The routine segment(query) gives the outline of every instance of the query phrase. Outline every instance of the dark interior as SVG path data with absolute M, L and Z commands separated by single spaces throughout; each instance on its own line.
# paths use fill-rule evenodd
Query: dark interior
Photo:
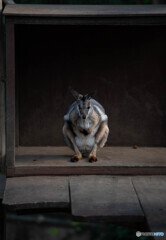
M 139 146 L 166 146 L 166 27 L 151 26 L 62 26 L 18 25 L 16 28 L 16 89 L 18 96 L 16 100 L 17 104 L 16 124 L 17 128 L 17 143 L 22 146 L 56 146 L 65 145 L 62 134 L 63 116 L 74 99 L 68 91 L 68 87 L 71 86 L 78 91 L 82 93 L 87 93 L 97 89 L 98 92 L 96 98 L 104 107 L 108 116 L 109 120 L 110 135 L 108 141 L 108 145 L 131 146 L 135 144 Z

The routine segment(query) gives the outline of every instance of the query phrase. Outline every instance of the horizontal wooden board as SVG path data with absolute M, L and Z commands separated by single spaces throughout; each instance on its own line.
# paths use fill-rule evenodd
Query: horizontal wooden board
M 130 177 L 121 177 L 99 176 L 95 176 L 86 176 L 70 177 L 70 187 L 71 205 L 72 213 L 73 217 L 77 220 L 81 220 L 88 221 L 86 220 L 105 221 L 112 221 L 116 222 L 121 221 L 143 221 L 144 215 L 139 204 L 136 194 L 134 190 L 131 182 Z
M 45 176 L 41 177 L 38 176 L 34 177 L 29 177 L 11 178 L 7 179 L 3 202 L 7 209 L 16 210 L 29 209 L 48 208 L 46 209 L 53 208 L 60 208 L 62 209 L 70 207 L 69 200 L 68 181 L 68 177 L 55 177 Z
M 105 167 L 94 167 L 96 166 L 88 167 L 42 167 L 38 166 L 40 167 L 12 167 L 7 169 L 7 176 L 10 177 L 28 176 L 43 175 L 59 175 L 57 176 L 64 175 L 68 176 L 73 175 L 89 175 L 93 174 L 98 175 L 166 175 L 166 168 L 164 167 Z
M 7 16 L 43 16 L 64 17 L 74 16 L 72 17 L 81 16 L 90 16 L 95 17 L 95 16 L 99 17 L 108 16 L 110 17 L 121 16 L 162 16 L 162 15 L 166 16 L 166 6 L 164 5 L 123 5 L 119 6 L 105 5 L 40 5 L 22 4 L 19 4 L 15 5 L 7 5 L 3 13 Z
M 132 147 L 106 147 L 99 151 L 97 155 L 99 160 L 95 163 L 89 163 L 87 158 L 83 158 L 83 159 L 76 163 L 71 162 L 70 159 L 74 152 L 67 147 L 20 147 L 16 149 L 16 167 L 26 167 L 34 166 L 32 167 L 45 166 L 49 167 L 57 166 L 62 167 L 66 166 L 71 167 L 85 167 L 83 166 L 92 167 L 96 166 L 105 167 L 111 166 L 122 167 L 166 167 L 166 148 L 154 147 L 155 148 L 147 147 L 142 147 L 135 149 Z
M 139 177 L 133 177 L 132 180 L 136 191 L 138 196 L 149 226 L 151 232 L 164 232 L 164 235 L 166 235 L 166 176 L 141 176 Z M 158 240 L 162 240 L 164 239 L 163 235 L 162 237 L 156 236 L 155 239 Z
M 70 159 L 73 153 L 68 147 L 20 147 L 16 149 L 16 164 L 14 168 L 11 167 L 7 169 L 7 175 L 11 177 L 14 176 L 42 175 L 83 175 L 89 175 L 93 174 L 106 175 L 117 175 L 115 174 L 130 175 L 149 175 L 156 174 L 154 175 L 166 174 L 166 148 L 140 148 L 134 149 L 131 147 L 106 147 L 101 150 L 98 154 L 98 161 L 94 163 L 89 163 L 87 158 L 85 158 L 76 163 L 71 162 Z
M 33 24 L 34 25 L 52 25 L 63 26 L 61 25 L 68 26 L 72 26 L 76 25 L 81 26 L 129 26 L 166 26 L 166 20 L 165 16 L 156 16 L 158 17 L 150 16 L 144 16 L 140 17 L 140 16 L 121 17 L 115 16 L 117 17 L 97 17 L 99 16 L 93 17 L 81 17 L 83 16 L 77 17 L 51 17 L 53 16 L 45 17 L 41 16 L 35 17 L 37 16 L 30 16 L 26 15 L 28 16 L 6 16 L 6 23 L 25 25 Z

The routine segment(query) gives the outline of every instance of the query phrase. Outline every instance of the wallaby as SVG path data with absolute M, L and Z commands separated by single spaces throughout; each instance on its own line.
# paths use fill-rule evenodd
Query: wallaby
M 63 134 L 66 142 L 68 146 L 74 150 L 75 154 L 71 159 L 72 162 L 76 162 L 84 157 L 84 156 L 88 156 L 89 162 L 96 162 L 97 160 L 96 153 L 98 149 L 102 148 L 105 144 L 108 138 L 109 130 L 107 122 L 108 118 L 106 114 L 104 109 L 100 103 L 93 99 L 94 93 L 83 95 L 70 88 L 70 90 L 76 101 L 71 104 L 67 113 L 64 117 Z

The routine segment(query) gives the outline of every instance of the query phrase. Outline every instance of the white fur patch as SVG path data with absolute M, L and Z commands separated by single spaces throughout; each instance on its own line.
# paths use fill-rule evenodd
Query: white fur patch
M 93 135 L 89 135 L 85 136 L 82 134 L 80 134 L 76 136 L 75 139 L 77 145 L 79 149 L 82 153 L 90 152 L 92 149 L 95 143 L 95 137 Z
M 97 111 L 99 114 L 101 118 L 101 121 L 106 121 L 108 119 L 107 115 L 103 112 L 101 111 L 99 107 L 95 105 L 94 107 L 98 110 Z
M 64 114 L 64 119 L 65 121 L 69 121 L 70 119 L 70 114 L 73 110 L 74 108 L 74 104 L 72 107 L 72 104 L 69 110 L 65 116 Z
M 79 126 L 83 129 L 87 130 L 91 128 L 92 126 L 92 121 L 91 120 L 87 118 L 88 119 L 80 119 L 79 122 Z

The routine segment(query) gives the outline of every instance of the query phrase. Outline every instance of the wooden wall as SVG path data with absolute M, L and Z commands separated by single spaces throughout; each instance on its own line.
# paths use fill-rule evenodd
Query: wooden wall
M 18 120 L 19 132 L 19 144 L 26 146 L 64 145 L 62 131 L 63 117 L 67 110 L 73 99 L 68 90 L 69 85 L 82 93 L 86 93 L 97 89 L 98 93 L 96 98 L 104 107 L 109 118 L 110 135 L 108 141 L 108 145 L 132 145 L 137 144 L 141 146 L 166 146 L 166 28 L 157 26 L 153 27 L 139 26 L 135 27 L 131 26 L 64 26 L 40 26 L 22 25 L 16 27 L 16 71 L 17 89 L 19 97 L 17 100 L 19 116 Z

